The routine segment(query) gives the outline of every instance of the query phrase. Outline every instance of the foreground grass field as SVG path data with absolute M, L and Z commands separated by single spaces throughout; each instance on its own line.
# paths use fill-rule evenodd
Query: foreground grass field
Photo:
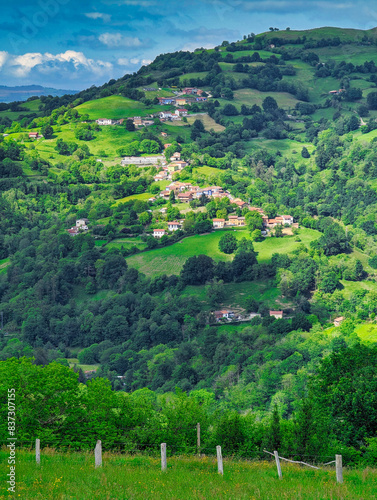
M 207 234 L 197 235 L 186 238 L 175 244 L 170 246 L 149 251 L 136 255 L 131 256 L 127 259 L 130 267 L 134 267 L 146 275 L 150 277 L 162 274 L 179 274 L 187 258 L 200 254 L 204 254 L 209 256 L 218 261 L 232 260 L 232 256 L 227 255 L 221 252 L 218 248 L 218 243 L 224 231 L 218 231 Z M 290 253 L 296 249 L 302 244 L 309 245 L 310 242 L 320 237 L 321 233 L 315 230 L 302 228 L 299 235 L 300 242 L 295 241 L 295 237 L 273 238 L 267 238 L 260 242 L 254 243 L 254 247 L 258 254 L 258 262 L 268 262 L 274 253 Z M 235 233 L 238 239 L 244 238 L 249 238 L 249 232 L 246 230 L 236 230 Z
M 278 499 L 305 500 L 328 500 L 332 499 L 353 500 L 377 499 L 376 485 L 377 473 L 376 469 L 354 470 L 343 469 L 344 484 L 337 484 L 334 469 L 330 467 L 319 470 L 305 468 L 285 463 L 282 464 L 283 480 L 278 480 L 275 463 L 264 461 L 244 461 L 224 459 L 224 476 L 218 475 L 215 457 L 178 457 L 168 458 L 168 472 L 161 472 L 159 459 L 140 455 L 128 456 L 105 453 L 103 457 L 103 467 L 95 469 L 93 453 L 58 454 L 50 450 L 42 450 L 41 466 L 37 467 L 32 453 L 18 450 L 16 468 L 16 492 L 14 496 L 6 493 L 4 485 L 2 498 L 12 498 L 53 500 L 124 500 L 139 499 L 146 500 L 165 499 L 169 500 L 246 499 L 274 500 Z M 6 458 L 8 454 L 4 451 L 0 452 L 2 476 L 6 477 L 8 470 Z

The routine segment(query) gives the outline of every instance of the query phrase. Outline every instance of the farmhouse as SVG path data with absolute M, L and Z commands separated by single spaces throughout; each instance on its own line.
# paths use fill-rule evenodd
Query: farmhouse
M 38 139 L 40 137 L 38 132 L 33 132 L 29 133 L 29 139 Z
M 180 229 L 181 228 L 181 224 L 177 221 L 171 221 L 173 222 L 168 222 L 168 230 L 171 231 L 176 231 Z
M 185 105 L 189 102 L 188 101 L 186 98 L 178 97 L 180 98 L 176 98 L 176 106 L 180 106 Z
M 99 125 L 113 125 L 117 122 L 115 120 L 104 118 L 100 119 L 97 119 L 96 122 Z
M 283 311 L 270 310 L 269 312 L 269 316 L 271 317 L 275 317 L 277 319 L 282 319 L 283 317 Z
M 335 318 L 334 322 L 334 326 L 339 327 L 344 320 L 346 318 L 342 317 L 339 317 Z
M 188 112 L 187 109 L 181 108 L 180 108 L 175 111 L 175 113 L 176 115 L 181 116 L 187 116 Z
M 193 87 L 187 87 L 182 89 L 183 94 L 188 95 L 201 95 L 203 92 L 203 90 Z
M 216 319 L 216 321 L 220 321 L 223 318 L 230 320 L 234 317 L 234 311 L 230 310 L 221 310 L 217 311 L 213 311 L 215 312 L 213 313 Z
M 225 219 L 221 218 L 214 218 L 213 221 L 213 226 L 215 229 L 220 228 L 224 228 L 225 224 Z
M 247 206 L 247 203 L 242 200 L 238 198 L 235 199 L 231 202 L 235 204 L 242 209 L 243 208 Z
M 168 233 L 167 232 L 167 231 L 163 229 L 154 229 L 153 232 L 153 237 L 156 238 L 160 238 Z
M 284 222 L 284 224 L 287 224 L 292 225 L 293 223 L 293 217 L 289 215 L 282 215 L 281 217 L 283 218 Z
M 84 230 L 88 230 L 88 228 L 87 223 L 88 225 L 89 220 L 85 218 L 84 218 L 76 221 L 76 227 L 81 229 Z
M 185 203 L 190 202 L 193 198 L 193 193 L 191 192 L 186 192 L 184 193 L 179 193 L 177 196 L 179 202 Z
M 157 165 L 159 164 L 164 165 L 165 163 L 165 157 L 161 155 L 157 156 L 141 157 L 130 156 L 124 157 L 121 162 L 122 167 L 123 166 L 132 165 Z
M 176 152 L 170 157 L 170 161 L 180 160 L 181 158 L 181 154 L 180 152 Z
M 158 100 L 160 105 L 164 105 L 175 104 L 176 99 L 173 95 L 173 97 L 158 97 Z

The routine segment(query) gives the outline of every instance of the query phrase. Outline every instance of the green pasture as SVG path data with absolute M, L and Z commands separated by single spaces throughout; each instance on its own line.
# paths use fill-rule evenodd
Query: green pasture
M 307 30 L 281 30 L 278 32 L 267 32 L 257 35 L 256 39 L 263 36 L 266 41 L 272 38 L 277 37 L 286 39 L 288 44 L 290 40 L 305 36 L 307 40 L 321 40 L 324 38 L 331 38 L 338 37 L 342 43 L 349 41 L 353 42 L 360 41 L 366 35 L 370 37 L 376 38 L 377 34 L 376 28 L 370 29 L 368 30 L 352 29 L 333 27 L 323 27 Z M 314 50 L 313 48 L 308 50 Z
M 186 286 L 183 296 L 196 296 L 198 300 L 203 303 L 203 310 L 210 310 L 219 309 L 224 306 L 231 308 L 241 309 L 245 309 L 246 305 L 246 298 L 253 297 L 256 301 L 261 302 L 271 309 L 286 307 L 290 306 L 290 301 L 283 297 L 280 291 L 271 280 L 259 280 L 255 281 L 247 281 L 239 283 L 224 283 L 225 299 L 221 306 L 216 307 L 209 305 L 205 285 L 197 286 Z M 242 322 L 237 328 L 242 329 L 246 324 Z
M 188 122 L 191 126 L 197 119 L 203 123 L 205 130 L 209 131 L 212 129 L 216 132 L 221 132 L 225 130 L 225 127 L 215 122 L 215 120 L 206 114 L 203 114 L 199 115 L 195 115 L 186 117 Z
M 121 249 L 122 247 L 126 249 L 128 249 L 135 246 L 141 250 L 146 248 L 146 243 L 143 242 L 140 237 L 135 237 L 137 238 L 118 238 L 111 241 L 105 245 L 105 249 L 108 250 L 112 248 Z
M 129 99 L 118 95 L 114 95 L 86 102 L 76 107 L 77 111 L 81 114 L 89 114 L 89 119 L 94 120 L 101 118 L 118 119 L 136 116 L 145 116 L 149 114 L 156 113 L 164 109 L 170 109 L 170 107 L 156 105 L 149 107 L 146 106 L 140 102 Z
M 282 466 L 283 480 L 278 480 L 275 462 L 271 460 L 238 460 L 230 457 L 225 446 L 222 450 L 224 475 L 218 474 L 215 453 L 199 457 L 189 456 L 168 456 L 166 473 L 161 471 L 161 460 L 159 456 L 159 446 L 155 446 L 149 454 L 135 454 L 129 455 L 103 452 L 103 466 L 95 468 L 93 452 L 72 452 L 64 453 L 49 449 L 45 449 L 42 442 L 41 465 L 37 467 L 35 463 L 35 453 L 31 450 L 24 450 L 18 447 L 16 454 L 16 489 L 14 495 L 9 495 L 4 484 L 4 497 L 14 498 L 54 500 L 100 500 L 107 499 L 128 500 L 132 499 L 153 500 L 157 499 L 170 500 L 202 500 L 212 498 L 218 500 L 250 500 L 257 499 L 270 500 L 283 499 L 306 500 L 331 499 L 354 500 L 376 499 L 377 470 L 369 467 L 364 470 L 344 467 L 343 472 L 344 484 L 337 484 L 334 466 L 322 466 L 319 470 L 283 462 Z M 8 458 L 10 452 L 4 447 L 0 453 L 0 469 L 4 479 L 9 472 Z M 167 448 L 169 454 L 169 442 Z
M 223 253 L 217 248 L 221 235 L 225 232 L 220 230 L 207 234 L 193 236 L 185 238 L 177 243 L 166 247 L 154 249 L 146 252 L 128 257 L 127 261 L 130 267 L 134 267 L 149 277 L 164 274 L 170 275 L 179 273 L 182 268 L 185 261 L 190 257 L 201 254 L 208 255 L 217 261 L 221 260 L 226 261 L 232 260 L 232 256 Z M 308 246 L 310 242 L 318 238 L 322 234 L 317 231 L 304 228 L 300 232 L 300 242 L 295 242 L 295 237 L 271 238 L 266 238 L 261 242 L 255 242 L 254 247 L 258 254 L 258 262 L 268 262 L 271 258 L 273 253 L 290 253 L 303 243 Z M 244 237 L 249 238 L 249 232 L 245 229 L 234 231 L 238 239 Z
M 139 194 L 136 194 L 132 195 L 116 200 L 116 201 L 113 206 L 116 206 L 122 203 L 125 203 L 131 200 L 135 200 L 148 201 L 148 199 L 154 196 L 153 194 L 149 193 L 143 193 Z

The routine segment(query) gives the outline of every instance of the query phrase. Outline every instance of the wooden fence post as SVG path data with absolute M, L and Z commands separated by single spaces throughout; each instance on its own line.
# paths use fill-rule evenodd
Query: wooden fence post
M 95 467 L 101 467 L 102 465 L 102 445 L 101 440 L 98 440 L 94 451 L 95 455 Z
M 200 455 L 200 450 L 201 446 L 200 437 L 200 423 L 197 423 L 197 452 L 199 457 Z
M 162 471 L 166 471 L 167 470 L 167 466 L 166 449 L 166 443 L 161 443 L 161 469 Z
M 217 455 L 218 469 L 218 473 L 223 475 L 223 462 L 222 457 L 221 446 L 216 446 Z
M 282 474 L 280 462 L 278 454 L 278 451 L 274 451 L 275 460 L 276 462 L 277 468 L 279 479 L 282 479 Z
M 342 464 L 342 455 L 336 455 L 336 478 L 338 483 L 343 483 L 343 479 Z
M 35 450 L 36 462 L 39 466 L 40 462 L 40 439 L 36 439 L 35 446 Z

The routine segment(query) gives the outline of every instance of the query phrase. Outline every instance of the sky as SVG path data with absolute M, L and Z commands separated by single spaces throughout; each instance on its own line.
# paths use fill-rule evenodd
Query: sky
M 219 44 L 224 40 L 235 41 L 252 32 L 257 34 L 268 30 L 270 26 L 282 29 L 308 29 L 323 26 L 333 26 L 362 29 L 369 29 L 377 26 L 377 2 L 368 0 L 193 0 L 43 0 L 8 2 L 0 0 L 1 11 L 0 24 L 0 85 L 24 85 L 35 84 L 63 89 L 81 90 L 92 85 L 100 85 L 110 80 L 138 70 L 141 65 L 149 64 L 158 54 L 180 50 L 193 50 L 199 47 L 209 48 Z

